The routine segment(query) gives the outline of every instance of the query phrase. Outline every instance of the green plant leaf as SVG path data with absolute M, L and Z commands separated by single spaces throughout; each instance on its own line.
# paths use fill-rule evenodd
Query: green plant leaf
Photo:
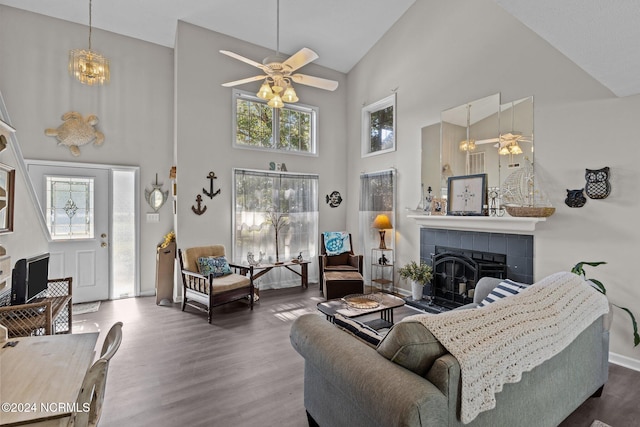
M 634 347 L 639 345 L 640 343 L 640 336 L 638 333 L 638 329 L 636 320 L 633 314 L 629 309 L 613 304 L 615 306 L 627 312 L 629 315 L 631 319 L 633 328 L 634 342 Z
M 606 295 L 606 289 L 603 284 L 599 280 L 595 279 L 588 279 L 588 281 L 589 281 L 595 285 L 597 286 L 593 287 L 603 294 Z
M 596 279 L 587 279 L 584 269 L 584 264 L 592 267 L 596 267 L 600 265 L 606 264 L 606 262 L 578 262 L 571 270 L 571 272 L 580 276 L 589 281 L 593 284 L 595 289 L 606 295 L 606 289 L 602 282 Z M 631 319 L 633 329 L 634 343 L 634 347 L 640 345 L 640 336 L 638 333 L 637 323 L 635 317 L 631 311 L 627 308 L 619 306 L 615 304 L 611 303 L 614 306 L 628 313 Z

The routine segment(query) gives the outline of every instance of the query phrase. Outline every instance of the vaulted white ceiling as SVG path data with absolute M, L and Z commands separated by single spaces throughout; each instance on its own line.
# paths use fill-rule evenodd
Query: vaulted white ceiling
M 177 21 L 180 20 L 274 50 L 276 46 L 277 25 L 276 0 L 92 0 L 92 23 L 94 27 L 170 47 L 174 46 Z M 280 0 L 280 51 L 291 55 L 304 46 L 313 49 L 320 57 L 315 63 L 347 73 L 402 15 L 416 0 Z M 2 4 L 77 23 L 88 25 L 89 0 L 0 0 Z
M 619 97 L 640 93 L 640 8 L 640 0 L 616 0 L 612 1 L 590 0 L 494 0 L 504 9 L 531 29 Z
M 640 24 L 640 0 L 493 0 L 501 7 L 535 32 L 618 96 L 626 96 L 640 93 Z M 93 0 L 93 26 L 102 29 L 173 48 L 177 21 L 181 20 L 274 50 L 276 46 L 276 0 Z M 343 72 L 348 72 L 416 0 L 280 0 L 280 51 L 292 54 L 304 46 L 316 51 L 320 57 L 315 63 Z M 88 0 L 0 0 L 2 4 L 86 25 L 88 24 Z

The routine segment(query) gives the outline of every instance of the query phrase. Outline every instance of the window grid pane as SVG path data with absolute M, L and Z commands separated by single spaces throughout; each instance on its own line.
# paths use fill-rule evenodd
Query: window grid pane
M 235 144 L 241 146 L 300 153 L 308 153 L 315 154 L 316 150 L 315 145 L 314 122 L 316 115 L 315 109 L 303 106 L 294 106 L 275 109 L 268 106 L 266 102 L 250 95 L 238 92 L 235 96 Z
M 46 217 L 48 229 L 53 240 L 90 239 L 94 238 L 94 178 L 64 177 L 46 177 Z

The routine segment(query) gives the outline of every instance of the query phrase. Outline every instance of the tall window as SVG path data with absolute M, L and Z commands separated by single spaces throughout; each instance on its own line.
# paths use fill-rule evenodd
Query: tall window
M 315 133 L 317 113 L 317 108 L 299 105 L 288 105 L 279 109 L 270 108 L 264 100 L 245 92 L 233 90 L 234 108 L 234 127 L 235 131 L 234 144 L 237 147 L 283 151 L 290 153 L 311 154 L 317 154 Z
M 386 214 L 389 218 L 392 224 L 395 228 L 395 204 L 396 182 L 396 173 L 395 169 L 391 169 L 370 173 L 364 173 L 360 175 L 360 188 L 359 223 L 360 239 L 364 255 L 364 266 L 371 265 L 371 248 L 375 248 L 379 246 L 379 235 L 377 231 L 371 227 L 375 217 L 379 214 Z M 386 233 L 387 237 L 387 248 L 395 248 L 395 234 L 392 229 Z M 364 269 L 363 273 L 366 281 L 370 280 L 369 273 L 369 269 Z
M 279 261 L 286 261 L 297 257 L 300 251 L 305 259 L 317 259 L 318 223 L 318 176 L 313 174 L 305 174 L 238 169 L 234 169 L 234 173 L 233 254 L 234 259 L 246 261 L 248 252 L 252 252 L 257 262 L 261 257 L 264 263 L 275 263 L 277 255 Z M 262 278 L 258 286 L 262 289 L 300 285 L 300 278 L 284 268 L 274 269 Z M 313 262 L 309 265 L 309 277 L 317 277 L 317 263 Z M 276 251 L 276 223 L 278 227 L 278 246 Z

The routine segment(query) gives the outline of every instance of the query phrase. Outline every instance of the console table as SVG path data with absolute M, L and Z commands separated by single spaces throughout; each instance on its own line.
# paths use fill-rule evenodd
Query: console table
M 7 292 L 0 302 L 0 323 L 8 329 L 9 337 L 17 337 L 33 335 L 48 335 L 64 333 L 71 333 L 72 327 L 72 277 L 61 279 L 50 279 L 47 289 L 42 292 L 37 302 L 9 306 L 10 296 Z

